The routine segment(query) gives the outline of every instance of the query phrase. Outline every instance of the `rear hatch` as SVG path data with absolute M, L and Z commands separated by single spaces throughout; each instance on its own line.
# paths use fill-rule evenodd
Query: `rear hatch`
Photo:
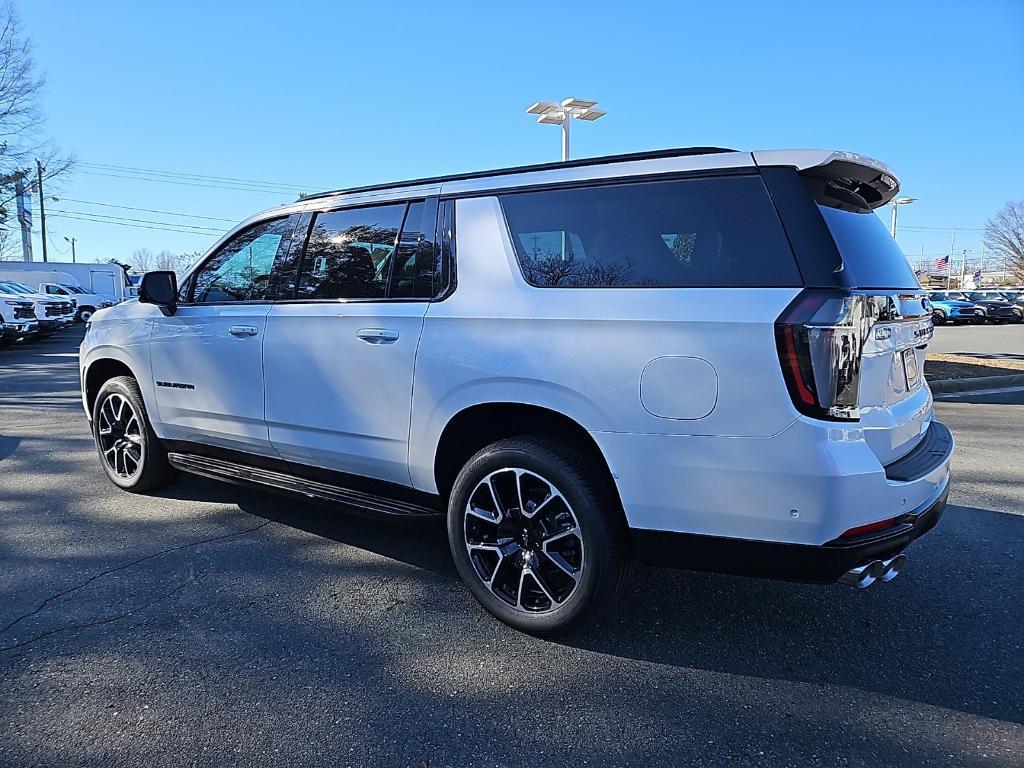
M 930 304 L 906 258 L 874 210 L 888 202 L 900 189 L 894 175 L 879 163 L 841 152 L 819 165 L 798 169 L 762 168 L 796 253 L 808 290 L 784 314 L 778 322 L 780 359 L 795 401 L 813 395 L 814 403 L 801 409 L 804 413 L 829 420 L 859 422 L 868 443 L 882 465 L 890 464 L 912 451 L 930 425 L 933 401 L 923 376 L 926 347 L 932 335 Z M 783 170 L 793 175 L 787 183 Z

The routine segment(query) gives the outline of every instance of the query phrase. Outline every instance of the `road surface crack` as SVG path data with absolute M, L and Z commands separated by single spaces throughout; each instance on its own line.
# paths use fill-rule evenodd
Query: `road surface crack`
M 79 623 L 71 624 L 51 629 L 19 642 L 10 645 L 0 646 L 0 652 L 10 651 L 39 641 L 56 634 L 71 631 L 90 628 L 111 623 L 144 611 L 157 603 L 169 598 L 194 581 L 191 577 L 169 591 L 138 607 L 114 615 Z
M 224 534 L 163 549 L 119 566 L 105 570 L 90 577 L 79 584 L 49 596 L 32 610 L 15 618 L 0 628 L 0 635 L 4 634 L 21 622 L 37 614 L 53 601 L 70 594 L 87 586 L 98 579 L 116 572 L 122 571 L 166 554 L 223 540 L 252 533 L 270 524 L 279 520 L 281 515 L 246 529 Z M 7 647 L 0 646 L 0 651 L 7 650 L 25 643 Z

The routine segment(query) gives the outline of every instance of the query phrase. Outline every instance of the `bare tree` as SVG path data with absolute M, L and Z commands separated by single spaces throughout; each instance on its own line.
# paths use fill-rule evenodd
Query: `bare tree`
M 1005 264 L 1007 270 L 1014 272 L 1018 279 L 1024 279 L 1024 200 L 1008 203 L 997 213 L 986 221 L 984 244 L 987 251 Z
M 204 254 L 204 252 L 200 250 L 178 254 L 177 261 L 178 268 L 182 273 L 190 268 L 200 260 Z
M 147 247 L 141 247 L 134 250 L 129 261 L 130 265 L 139 272 L 145 272 L 150 271 L 153 267 L 153 254 Z
M 40 102 L 44 79 L 37 74 L 32 56 L 31 41 L 25 36 L 13 0 L 4 0 L 0 6 L 0 177 L 9 185 L 18 172 L 24 172 L 30 180 L 34 177 L 36 158 L 42 163 L 44 182 L 60 176 L 70 169 L 74 159 L 63 155 L 50 143 L 42 139 L 43 117 Z M 0 192 L 0 228 L 9 233 L 18 229 L 8 210 L 13 209 L 14 191 L 6 185 Z M 18 237 L 7 237 L 0 244 L 0 260 L 13 257 L 18 247 Z
M 154 269 L 159 270 L 175 271 L 177 267 L 177 256 L 170 251 L 165 249 L 160 251 L 155 258 Z

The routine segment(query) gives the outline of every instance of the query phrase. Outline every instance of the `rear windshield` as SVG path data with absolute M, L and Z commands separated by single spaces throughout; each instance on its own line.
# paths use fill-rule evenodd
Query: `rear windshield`
M 753 175 L 636 183 L 504 194 L 500 199 L 525 279 L 534 286 L 548 288 L 663 287 L 799 287 L 802 281 L 786 237 L 761 178 Z
M 920 285 L 909 263 L 888 230 L 878 217 L 872 212 L 860 213 L 841 210 L 818 204 L 821 212 L 843 259 L 844 271 L 848 272 L 854 286 L 864 289 L 919 289 Z

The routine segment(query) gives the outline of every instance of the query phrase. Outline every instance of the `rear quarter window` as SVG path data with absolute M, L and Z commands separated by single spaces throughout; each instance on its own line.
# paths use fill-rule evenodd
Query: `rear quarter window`
M 652 287 L 799 287 L 803 282 L 786 238 L 765 187 L 758 175 L 635 183 L 503 194 L 500 199 L 525 280 L 534 286 L 565 288 Z
M 872 212 L 851 212 L 820 204 L 819 208 L 842 258 L 843 270 L 848 272 L 854 286 L 864 289 L 906 289 L 919 290 L 921 286 L 909 263 L 883 222 Z

